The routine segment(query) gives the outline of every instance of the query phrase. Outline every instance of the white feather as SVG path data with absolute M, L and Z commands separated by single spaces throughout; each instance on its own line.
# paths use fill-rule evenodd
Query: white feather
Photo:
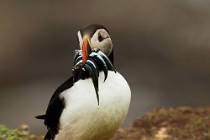
M 74 84 L 74 86 L 67 90 L 60 95 L 65 99 L 65 108 L 60 118 L 60 129 L 58 134 L 56 135 L 55 140 L 106 140 L 110 139 L 123 122 L 127 114 L 130 102 L 131 92 L 128 84 L 124 78 L 118 72 L 116 73 L 109 70 L 107 79 L 104 83 L 104 73 L 100 71 L 99 80 L 99 104 L 98 106 L 95 90 L 91 78 L 86 79 L 84 80 L 80 80 Z

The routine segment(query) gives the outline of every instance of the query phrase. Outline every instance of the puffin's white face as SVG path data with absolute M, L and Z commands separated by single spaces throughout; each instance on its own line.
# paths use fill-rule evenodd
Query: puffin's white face
M 82 49 L 83 44 L 84 40 L 84 39 L 88 39 L 91 47 L 93 49 L 99 49 L 108 56 L 109 56 L 112 51 L 113 47 L 112 41 L 108 32 L 104 29 L 98 29 L 93 35 L 91 38 L 88 34 L 85 34 L 82 36 L 80 31 L 78 31 L 78 37 L 80 49 Z

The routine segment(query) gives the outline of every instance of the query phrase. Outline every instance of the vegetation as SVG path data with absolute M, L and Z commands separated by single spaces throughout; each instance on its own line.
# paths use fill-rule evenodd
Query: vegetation
M 118 130 L 116 134 L 112 140 L 210 140 L 210 107 L 200 108 L 180 107 L 175 109 L 171 108 L 159 108 L 154 110 L 147 113 L 143 116 L 133 122 L 132 126 L 128 129 L 122 129 Z M 43 140 L 43 137 L 37 136 L 32 135 L 29 131 L 27 125 L 22 125 L 17 129 L 11 130 L 0 124 L 0 140 Z
M 9 129 L 3 125 L 0 125 L 0 140 L 41 140 L 41 137 L 36 137 L 29 132 L 28 125 L 22 124 L 24 125 L 22 125 L 18 128 L 13 130 Z

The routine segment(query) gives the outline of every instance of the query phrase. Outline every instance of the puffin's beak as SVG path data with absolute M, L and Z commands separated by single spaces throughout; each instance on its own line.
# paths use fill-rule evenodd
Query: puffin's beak
M 82 52 L 82 62 L 84 65 L 89 55 L 92 51 L 90 42 L 90 38 L 87 36 L 86 35 L 83 39 Z

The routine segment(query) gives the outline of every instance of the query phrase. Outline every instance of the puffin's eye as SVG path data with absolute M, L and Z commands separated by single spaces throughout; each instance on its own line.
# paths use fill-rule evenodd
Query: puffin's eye
M 103 41 L 104 39 L 100 33 L 98 33 L 98 38 L 99 42 Z

